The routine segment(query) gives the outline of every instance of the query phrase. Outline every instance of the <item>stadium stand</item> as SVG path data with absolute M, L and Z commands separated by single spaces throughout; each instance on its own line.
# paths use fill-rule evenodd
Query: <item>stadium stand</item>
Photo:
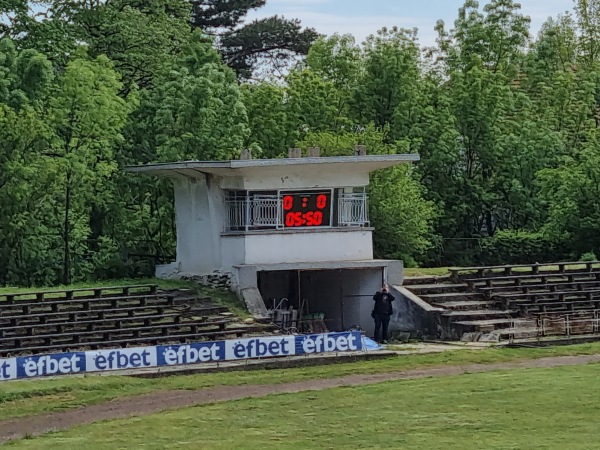
M 483 338 L 493 340 L 508 338 L 537 338 L 554 335 L 567 336 L 598 333 L 600 316 L 600 262 L 564 262 L 551 264 L 511 265 L 478 267 L 450 268 L 448 276 L 407 278 L 404 287 L 437 309 L 438 338 L 472 340 Z
M 250 325 L 236 323 L 226 307 L 206 303 L 192 308 L 187 302 L 195 298 L 170 292 L 160 291 L 156 285 L 140 285 L 21 293 L 0 295 L 0 357 L 4 357 L 52 351 L 69 351 L 118 347 L 183 343 L 208 339 L 212 340 L 229 336 L 242 336 L 246 334 L 266 330 L 264 326 L 256 324 Z

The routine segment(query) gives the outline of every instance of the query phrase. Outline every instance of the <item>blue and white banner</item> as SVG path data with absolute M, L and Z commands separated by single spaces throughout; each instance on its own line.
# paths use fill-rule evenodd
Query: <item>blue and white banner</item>
M 334 352 L 361 351 L 363 347 L 360 331 L 311 335 L 258 337 L 254 338 L 222 341 L 190 343 L 191 344 L 101 350 L 29 356 L 0 359 L 0 381 L 18 379 L 132 369 L 221 362 L 248 359 L 266 358 Z

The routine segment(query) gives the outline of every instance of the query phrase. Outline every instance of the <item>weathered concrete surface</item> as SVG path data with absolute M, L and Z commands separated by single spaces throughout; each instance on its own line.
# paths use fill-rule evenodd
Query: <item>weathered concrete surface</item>
M 261 295 L 257 287 L 249 287 L 244 289 L 240 290 L 241 296 L 244 301 L 247 308 L 250 313 L 255 318 L 260 320 L 268 318 L 267 310 L 265 304 Z
M 411 337 L 422 338 L 437 338 L 437 333 L 439 312 L 444 311 L 439 308 L 435 308 L 420 299 L 401 286 L 393 285 L 393 293 L 396 297 L 393 314 L 390 323 L 390 330 L 393 336 L 399 333 L 410 333 Z

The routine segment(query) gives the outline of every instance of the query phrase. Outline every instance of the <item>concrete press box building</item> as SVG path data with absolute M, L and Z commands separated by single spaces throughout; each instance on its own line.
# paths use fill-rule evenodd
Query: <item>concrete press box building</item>
M 418 155 L 365 155 L 333 157 L 300 157 L 299 153 L 290 153 L 291 158 L 273 159 L 243 159 L 231 161 L 190 161 L 129 167 L 127 171 L 169 178 L 174 184 L 177 235 L 177 261 L 156 268 L 156 276 L 164 278 L 191 277 L 220 274 L 230 277 L 231 287 L 245 302 L 255 317 L 281 319 L 284 327 L 292 326 L 300 329 L 316 317 L 323 319 L 328 331 L 342 331 L 358 325 L 368 333 L 372 332 L 373 326 L 370 314 L 373 304 L 372 297 L 385 281 L 391 285 L 401 285 L 404 267 L 401 261 L 373 259 L 373 229 L 369 221 L 367 188 L 370 172 L 419 160 Z

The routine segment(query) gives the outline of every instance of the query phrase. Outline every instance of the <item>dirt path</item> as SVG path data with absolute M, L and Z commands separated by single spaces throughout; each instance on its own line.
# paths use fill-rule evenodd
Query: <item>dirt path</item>
M 163 391 L 119 399 L 97 405 L 93 405 L 63 412 L 51 413 L 4 421 L 0 421 L 0 444 L 29 435 L 33 436 L 56 430 L 62 430 L 81 425 L 103 420 L 119 419 L 159 412 L 165 410 L 239 399 L 260 397 L 273 394 L 294 393 L 305 391 L 315 391 L 337 387 L 365 385 L 397 380 L 447 376 L 512 369 L 537 368 L 577 365 L 600 362 L 600 355 L 587 356 L 553 357 L 522 361 L 513 363 L 475 364 L 460 366 L 449 366 L 374 374 L 362 374 L 330 379 L 309 380 L 275 385 L 227 386 L 203 389 L 196 391 Z

